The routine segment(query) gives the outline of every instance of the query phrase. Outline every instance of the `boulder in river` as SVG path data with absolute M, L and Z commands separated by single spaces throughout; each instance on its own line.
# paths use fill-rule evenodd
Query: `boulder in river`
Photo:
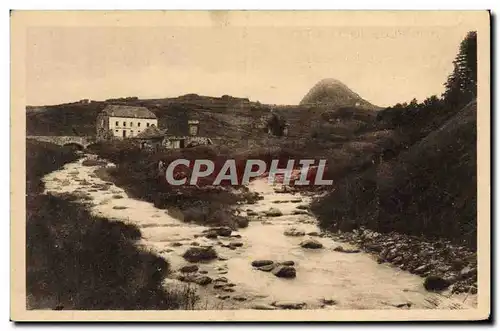
M 249 219 L 247 217 L 241 216 L 236 216 L 234 219 L 235 222 L 239 229 L 240 228 L 244 228 L 248 227 L 249 223 Z
M 292 266 L 279 265 L 271 271 L 276 276 L 282 278 L 295 278 L 296 276 L 296 269 Z
M 275 267 L 275 265 L 273 264 L 269 264 L 271 265 L 266 265 L 258 267 L 256 268 L 261 271 L 268 272 L 272 271 Z
M 279 209 L 275 208 L 270 208 L 269 210 L 265 211 L 265 215 L 269 217 L 278 217 L 283 215 L 283 214 Z
M 294 215 L 309 215 L 309 212 L 305 210 L 297 210 L 299 209 L 295 210 L 291 213 Z
M 199 270 L 199 267 L 196 265 L 185 265 L 179 269 L 180 272 L 185 273 L 191 273 L 195 272 Z
M 442 277 L 434 275 L 430 275 L 425 278 L 424 284 L 424 288 L 428 291 L 434 292 L 446 290 L 450 285 L 450 282 Z
M 207 261 L 212 260 L 217 258 L 217 254 L 213 247 L 191 247 L 183 254 L 183 258 L 190 262 L 194 262 Z
M 268 304 L 262 303 L 258 303 L 251 306 L 251 309 L 260 310 L 276 310 L 276 307 L 273 306 Z
M 260 266 L 270 265 L 274 264 L 274 261 L 270 260 L 255 260 L 250 264 L 254 267 L 262 267 Z
M 321 300 L 320 300 L 322 304 L 327 305 L 336 305 L 338 303 L 337 300 L 330 298 L 321 298 Z
M 232 231 L 232 229 L 228 227 L 222 226 L 224 227 L 214 227 L 204 231 L 202 232 L 206 234 L 206 236 L 210 234 L 214 234 L 217 236 L 229 237 L 231 235 Z
M 205 286 L 211 283 L 212 283 L 212 278 L 209 277 L 205 275 L 203 275 L 194 279 L 194 282 L 199 285 Z
M 303 302 L 289 301 L 279 301 L 271 303 L 274 306 L 283 309 L 303 309 L 306 305 L 307 304 Z
M 287 266 L 294 266 L 295 264 L 295 262 L 291 260 L 288 260 L 284 261 L 279 263 L 279 264 Z
M 341 246 L 338 246 L 334 248 L 334 251 L 338 252 L 349 253 L 358 253 L 361 251 L 358 249 L 348 249 Z
M 300 246 L 304 248 L 313 249 L 318 249 L 323 248 L 323 245 L 318 241 L 314 239 L 307 239 L 300 243 Z
M 289 228 L 284 231 L 284 235 L 287 236 L 294 236 L 292 237 L 304 236 L 305 234 L 305 232 L 301 230 L 299 230 L 295 228 Z

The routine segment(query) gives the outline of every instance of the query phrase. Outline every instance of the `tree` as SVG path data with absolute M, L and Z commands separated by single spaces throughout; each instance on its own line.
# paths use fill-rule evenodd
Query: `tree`
M 474 99 L 477 95 L 477 32 L 470 30 L 460 45 L 459 52 L 453 62 L 454 66 L 454 69 L 445 84 L 445 91 L 443 95 L 444 101 L 451 106 L 459 106 L 467 103 Z

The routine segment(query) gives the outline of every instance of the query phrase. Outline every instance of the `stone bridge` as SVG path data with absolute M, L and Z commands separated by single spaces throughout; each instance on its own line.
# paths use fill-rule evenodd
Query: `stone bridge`
M 31 139 L 44 142 L 47 142 L 63 146 L 75 146 L 84 149 L 96 142 L 96 138 L 93 136 L 27 136 L 27 139 Z

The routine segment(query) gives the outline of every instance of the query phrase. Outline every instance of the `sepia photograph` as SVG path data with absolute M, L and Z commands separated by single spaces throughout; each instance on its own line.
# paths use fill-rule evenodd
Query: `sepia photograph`
M 355 321 L 482 320 L 490 317 L 490 12 L 484 11 L 11 11 L 11 280 L 11 321 L 278 321 Z

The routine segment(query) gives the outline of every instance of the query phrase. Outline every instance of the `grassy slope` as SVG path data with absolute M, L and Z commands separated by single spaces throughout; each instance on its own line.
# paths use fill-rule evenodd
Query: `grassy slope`
M 347 176 L 336 183 L 335 188 L 327 196 L 313 204 L 313 209 L 320 219 L 322 226 L 329 228 L 349 230 L 360 225 L 383 231 L 398 231 L 411 234 L 443 237 L 474 247 L 476 243 L 476 104 L 473 102 L 458 112 L 436 129 L 416 142 L 401 141 L 395 143 L 392 149 L 395 154 L 380 164 L 370 165 L 358 171 L 349 171 Z
M 134 226 L 118 222 L 110 222 L 106 219 L 90 215 L 88 211 L 79 205 L 68 200 L 50 195 L 42 195 L 43 184 L 40 180 L 43 175 L 57 169 L 76 158 L 72 152 L 51 144 L 27 141 L 27 218 L 26 222 L 27 246 L 26 256 L 27 268 L 27 308 L 35 309 L 177 309 L 186 307 L 189 293 L 181 293 L 179 289 L 163 290 L 161 283 L 169 268 L 168 263 L 160 257 L 138 249 L 132 241 L 141 237 L 139 229 Z

